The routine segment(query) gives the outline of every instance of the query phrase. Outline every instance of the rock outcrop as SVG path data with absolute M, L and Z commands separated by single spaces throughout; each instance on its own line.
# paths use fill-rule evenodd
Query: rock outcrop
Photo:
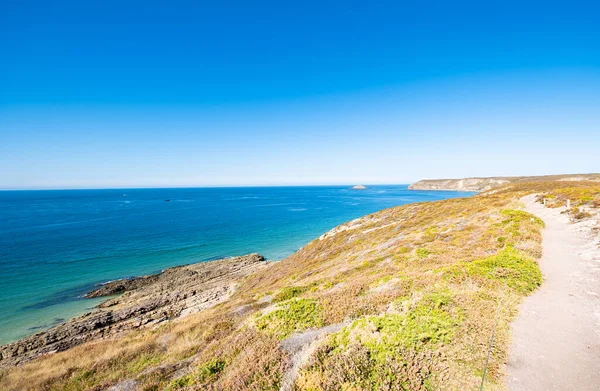
M 47 330 L 0 347 L 0 367 L 24 363 L 39 356 L 65 350 L 89 340 L 108 337 L 124 331 L 155 324 L 209 308 L 225 300 L 232 294 L 239 279 L 267 265 L 263 256 L 256 254 L 243 256 L 209 262 L 203 262 L 184 266 L 169 268 L 158 274 L 109 282 L 89 293 L 86 297 L 97 297 L 123 294 L 109 299 L 90 312 Z

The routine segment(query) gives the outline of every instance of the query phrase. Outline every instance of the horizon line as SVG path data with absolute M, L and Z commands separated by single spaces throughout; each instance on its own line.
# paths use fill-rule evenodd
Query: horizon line
M 56 191 L 79 190 L 131 190 L 154 189 L 205 189 L 212 188 L 216 189 L 221 188 L 257 188 L 280 187 L 323 187 L 336 186 L 340 187 L 345 186 L 350 187 L 358 185 L 371 186 L 400 186 L 409 185 L 413 182 L 407 182 L 403 183 L 341 183 L 319 184 L 267 184 L 245 185 L 211 185 L 189 186 L 164 186 L 130 187 L 74 187 L 70 188 L 66 187 L 50 188 L 0 188 L 0 192 L 17 191 Z

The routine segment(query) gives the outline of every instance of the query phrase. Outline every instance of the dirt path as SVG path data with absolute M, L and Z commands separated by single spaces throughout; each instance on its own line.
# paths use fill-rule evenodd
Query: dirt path
M 543 255 L 539 263 L 544 275 L 544 282 L 541 288 L 522 303 L 518 317 L 512 325 L 512 342 L 507 369 L 507 388 L 512 391 L 560 390 L 600 391 L 600 251 L 597 234 L 595 240 L 591 235 L 591 221 L 571 225 L 566 216 L 559 213 L 564 209 L 550 209 L 534 202 L 533 196 L 523 198 L 527 210 L 546 221 L 546 228 L 543 232 Z

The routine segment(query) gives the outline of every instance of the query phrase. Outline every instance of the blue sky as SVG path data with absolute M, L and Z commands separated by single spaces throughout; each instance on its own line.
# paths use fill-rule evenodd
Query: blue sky
M 600 6 L 589 2 L 364 2 L 301 2 L 105 1 L 101 2 L 61 1 L 0 1 L 0 189 L 56 188 L 384 183 L 406 183 L 420 178 L 600 172 Z

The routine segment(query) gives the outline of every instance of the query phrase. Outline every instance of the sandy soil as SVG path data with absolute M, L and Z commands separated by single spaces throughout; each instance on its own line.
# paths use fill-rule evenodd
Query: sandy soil
M 546 221 L 546 228 L 543 232 L 543 255 L 539 263 L 544 275 L 544 283 L 540 289 L 524 300 L 517 319 L 512 325 L 512 343 L 507 366 L 507 389 L 515 391 L 560 390 L 600 391 L 600 251 L 598 234 L 592 235 L 592 227 L 599 223 L 594 219 L 575 224 L 570 223 L 566 215 L 559 214 L 565 208 L 551 209 L 534 202 L 534 196 L 523 198 L 527 210 Z

